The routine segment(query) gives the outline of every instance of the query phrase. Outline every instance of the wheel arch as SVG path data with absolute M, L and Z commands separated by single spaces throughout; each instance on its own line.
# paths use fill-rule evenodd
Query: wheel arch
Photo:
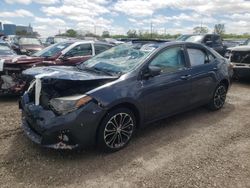
M 103 116 L 96 130 L 96 140 L 95 138 L 96 142 L 98 138 L 98 134 L 100 127 L 102 121 L 103 121 L 107 114 L 116 109 L 121 108 L 126 108 L 132 111 L 133 112 L 136 119 L 136 128 L 139 128 L 142 122 L 142 115 L 140 111 L 139 110 L 138 106 L 137 106 L 134 104 L 130 102 L 122 102 L 117 104 L 116 104 L 108 108 L 106 112 Z
M 224 84 L 226 86 L 227 90 L 229 89 L 229 85 L 230 85 L 229 81 L 227 79 L 223 79 L 218 83 L 220 84 Z

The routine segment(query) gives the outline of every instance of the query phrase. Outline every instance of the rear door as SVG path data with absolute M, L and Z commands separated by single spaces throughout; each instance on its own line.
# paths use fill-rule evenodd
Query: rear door
M 218 69 L 218 63 L 214 55 L 211 53 L 206 49 L 202 47 L 194 46 L 187 46 L 187 53 L 189 58 L 191 74 L 192 76 L 191 82 L 192 84 L 192 93 L 191 104 L 201 104 L 209 101 L 211 98 L 213 94 L 217 81 L 216 76 Z

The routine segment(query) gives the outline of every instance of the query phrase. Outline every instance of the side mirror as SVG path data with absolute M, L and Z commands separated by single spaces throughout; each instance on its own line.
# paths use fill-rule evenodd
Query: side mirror
M 149 66 L 145 72 L 144 70 L 142 77 L 146 79 L 148 79 L 148 78 L 156 76 L 161 74 L 161 68 L 160 68 L 156 66 Z
M 68 56 L 67 56 L 64 54 L 63 54 L 58 58 L 61 59 L 63 61 L 64 61 L 68 60 Z

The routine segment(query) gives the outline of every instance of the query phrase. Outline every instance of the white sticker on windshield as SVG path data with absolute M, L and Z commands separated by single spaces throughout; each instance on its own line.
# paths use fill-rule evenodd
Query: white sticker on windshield
M 147 45 L 143 45 L 140 50 L 146 52 L 150 52 L 156 49 L 155 45 L 149 44 L 145 44 Z
M 5 60 L 4 59 L 0 59 L 0 71 L 3 71 L 4 62 Z

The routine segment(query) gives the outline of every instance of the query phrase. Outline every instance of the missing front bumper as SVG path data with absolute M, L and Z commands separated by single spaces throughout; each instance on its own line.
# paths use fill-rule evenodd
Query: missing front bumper
M 79 147 L 79 145 L 77 144 L 73 144 L 73 145 L 65 143 L 61 141 L 58 142 L 53 144 L 42 144 L 42 136 L 38 134 L 30 128 L 28 123 L 23 117 L 22 123 L 22 127 L 24 131 L 24 132 L 29 139 L 35 143 L 42 146 L 43 147 L 56 149 L 71 150 Z

